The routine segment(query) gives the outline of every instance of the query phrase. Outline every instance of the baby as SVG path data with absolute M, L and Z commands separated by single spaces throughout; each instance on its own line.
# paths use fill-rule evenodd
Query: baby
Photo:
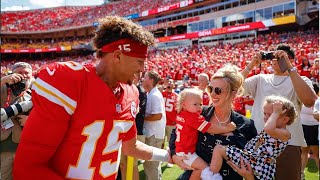
M 197 178 L 198 180 L 201 173 L 197 173 L 196 170 L 201 171 L 207 167 L 209 167 L 208 164 L 195 153 L 196 149 L 196 145 L 198 138 L 198 134 L 200 130 L 203 133 L 207 132 L 211 134 L 221 134 L 231 132 L 235 130 L 236 126 L 233 122 L 230 123 L 225 126 L 220 126 L 212 124 L 206 121 L 204 117 L 200 115 L 202 111 L 202 92 L 197 89 L 192 88 L 190 89 L 186 89 L 181 92 L 178 97 L 177 108 L 178 115 L 176 121 L 176 136 L 177 136 L 175 144 L 176 146 L 176 152 L 177 156 L 188 156 L 189 158 L 183 162 L 195 169 L 195 170 L 192 174 L 190 179 Z

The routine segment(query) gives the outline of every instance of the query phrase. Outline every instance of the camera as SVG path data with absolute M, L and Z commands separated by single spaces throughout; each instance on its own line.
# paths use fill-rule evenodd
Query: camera
M 25 113 L 29 111 L 33 106 L 33 105 L 32 101 L 25 101 L 15 104 L 13 104 L 5 108 L 1 108 L 1 122 L 5 121 L 11 117 L 19 114 L 20 113 Z
M 25 92 L 26 85 L 26 81 L 24 80 L 21 81 L 14 84 L 9 85 L 9 87 L 12 91 L 12 92 L 15 96 L 19 96 L 24 90 Z
M 275 51 L 263 51 L 259 53 L 262 55 L 261 56 L 261 60 L 270 60 L 275 59 L 274 52 Z

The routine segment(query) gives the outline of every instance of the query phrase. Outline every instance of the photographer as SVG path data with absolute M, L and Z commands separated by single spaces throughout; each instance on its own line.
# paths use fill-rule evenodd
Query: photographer
M 13 104 L 25 101 L 30 101 L 31 97 L 28 91 L 31 85 L 32 79 L 32 68 L 30 64 L 23 62 L 19 62 L 14 64 L 12 69 L 12 73 L 1 78 L 1 108 L 5 108 Z M 20 139 L 22 128 L 25 124 L 28 117 L 25 113 L 23 113 L 16 116 L 14 116 L 1 123 L 1 144 L 0 148 L 1 156 L 1 176 L 2 180 L 12 180 L 12 170 L 15 153 Z
M 254 98 L 254 102 L 252 110 L 252 118 L 255 122 L 258 133 L 263 130 L 264 123 L 262 107 L 263 107 L 263 102 L 266 96 L 273 95 L 280 95 L 287 98 L 294 103 L 299 115 L 300 113 L 302 103 L 307 107 L 313 106 L 317 97 L 313 89 L 312 82 L 306 77 L 300 76 L 297 72 L 297 68 L 292 65 L 295 56 L 294 52 L 289 45 L 279 45 L 276 51 L 272 52 L 259 52 L 242 72 L 245 79 L 247 76 L 255 66 L 259 67 L 262 61 L 272 61 L 273 74 L 259 74 L 246 79 L 244 85 L 246 95 L 250 95 Z M 301 164 L 301 153 L 300 146 L 306 146 L 306 141 L 305 143 L 300 116 L 295 122 L 287 127 L 291 134 L 291 139 L 289 144 L 281 155 L 277 158 L 275 179 L 287 180 L 300 180 Z

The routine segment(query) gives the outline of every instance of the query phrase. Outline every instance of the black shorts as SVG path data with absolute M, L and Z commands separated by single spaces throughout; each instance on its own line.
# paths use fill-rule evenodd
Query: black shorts
M 307 144 L 309 146 L 315 145 L 319 145 L 319 125 L 314 125 L 310 126 L 306 125 L 302 125 L 303 127 L 304 136 Z

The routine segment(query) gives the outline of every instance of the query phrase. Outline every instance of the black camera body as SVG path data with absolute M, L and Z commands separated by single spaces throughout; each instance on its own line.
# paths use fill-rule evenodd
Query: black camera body
M 7 88 L 10 88 L 12 92 L 15 96 L 19 96 L 22 92 L 26 90 L 27 82 L 28 81 L 24 79 L 24 80 L 17 82 L 13 84 L 6 84 Z M 10 73 L 6 74 L 8 75 L 13 74 L 11 71 Z
M 23 91 L 25 91 L 26 86 L 26 82 L 25 81 L 22 81 L 9 85 L 9 87 L 12 91 L 12 92 L 15 96 L 19 96 Z
M 261 54 L 261 60 L 270 60 L 275 59 L 274 52 L 275 51 L 265 51 L 267 52 L 263 51 L 259 53 Z

